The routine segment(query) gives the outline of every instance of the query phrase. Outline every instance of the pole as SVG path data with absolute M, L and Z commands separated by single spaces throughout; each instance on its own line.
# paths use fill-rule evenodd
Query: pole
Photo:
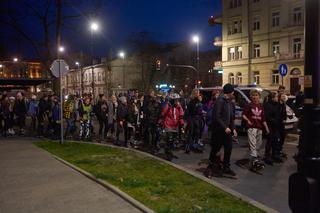
M 200 69 L 200 63 L 199 48 L 199 40 L 197 43 L 197 71 L 198 69 L 197 76 L 197 81 L 200 80 L 200 72 L 199 74 L 200 70 L 199 67 Z
M 94 75 L 94 63 L 93 48 L 93 29 L 91 29 L 91 58 L 92 56 L 91 60 L 92 58 L 91 62 L 91 66 L 92 82 L 92 97 L 94 101 L 95 99 L 95 90 Z
M 123 57 L 123 88 L 124 90 L 126 86 L 125 83 L 125 60 Z
M 253 82 L 252 67 L 251 69 L 252 59 L 252 36 L 252 31 L 250 19 L 250 0 L 247 0 L 247 22 L 248 32 L 247 30 L 248 36 L 248 84 L 252 84 Z
M 64 141 L 63 134 L 63 99 L 62 82 L 61 65 L 60 57 L 59 55 L 61 54 L 58 54 L 59 70 L 60 86 L 60 128 L 61 128 L 60 132 L 61 132 L 60 139 L 60 143 L 61 145 Z
M 298 153 L 295 158 L 297 162 L 297 172 L 293 174 L 289 177 L 289 205 L 293 213 L 303 212 L 306 213 L 313 213 L 320 212 L 320 205 L 319 201 L 320 193 L 320 4 L 319 0 L 306 0 L 305 3 L 305 67 L 305 80 L 304 82 L 305 94 L 302 123 L 302 130 L 300 136 Z

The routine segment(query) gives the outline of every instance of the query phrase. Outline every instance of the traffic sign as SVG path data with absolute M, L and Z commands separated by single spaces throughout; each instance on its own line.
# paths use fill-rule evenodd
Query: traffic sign
M 279 67 L 279 72 L 282 77 L 286 76 L 288 72 L 288 66 L 285 64 L 281 64 Z
M 59 61 L 58 59 L 54 61 L 51 66 L 50 69 L 53 75 L 58 78 L 59 76 L 60 78 L 59 72 L 60 72 L 62 76 L 68 73 L 69 69 L 69 67 L 68 65 L 65 61 L 60 59 Z M 60 71 L 59 69 L 60 66 Z

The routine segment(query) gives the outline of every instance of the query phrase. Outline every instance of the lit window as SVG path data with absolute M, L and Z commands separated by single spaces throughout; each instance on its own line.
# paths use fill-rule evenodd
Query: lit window
M 230 61 L 231 60 L 235 60 L 235 48 L 233 47 L 229 48 L 228 49 L 228 60 Z
M 279 41 L 274 41 L 272 44 L 272 54 L 275 55 L 280 52 L 280 45 Z
M 235 59 L 242 59 L 242 47 L 240 46 L 236 46 L 235 49 Z
M 293 56 L 296 58 L 300 58 L 300 53 L 302 44 L 301 39 L 302 38 L 295 38 L 293 41 Z
M 256 58 L 260 57 L 260 45 L 259 44 L 255 44 L 254 47 L 254 55 L 253 53 L 254 58 Z

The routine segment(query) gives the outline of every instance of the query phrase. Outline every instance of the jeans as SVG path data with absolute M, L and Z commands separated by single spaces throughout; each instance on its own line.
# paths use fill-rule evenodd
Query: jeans
M 209 160 L 212 164 L 217 154 L 220 150 L 223 145 L 224 148 L 224 155 L 223 164 L 224 168 L 226 168 L 230 167 L 230 161 L 233 145 L 232 139 L 232 135 L 231 134 L 227 134 L 222 130 L 218 130 L 220 131 L 213 131 L 212 142 L 211 146 L 211 150 Z

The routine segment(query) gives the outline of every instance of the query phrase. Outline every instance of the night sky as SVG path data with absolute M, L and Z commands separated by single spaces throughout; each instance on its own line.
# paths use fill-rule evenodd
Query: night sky
M 132 33 L 144 31 L 150 32 L 153 38 L 162 43 L 178 42 L 191 41 L 192 34 L 199 34 L 201 38 L 201 42 L 200 46 L 201 50 L 215 49 L 212 43 L 214 36 L 219 35 L 220 31 L 220 27 L 210 27 L 207 21 L 210 15 L 214 15 L 221 14 L 221 5 L 220 0 L 132 0 L 106 0 L 97 18 L 101 25 L 101 32 L 95 37 L 95 55 L 105 55 L 110 47 L 115 51 L 122 50 L 126 50 L 126 42 Z M 77 26 L 84 31 L 81 39 L 75 40 L 73 46 L 81 47 L 81 49 L 88 50 L 90 45 L 87 40 L 89 37 L 87 29 L 82 26 Z
M 214 36 L 220 35 L 220 27 L 210 27 L 207 22 L 209 17 L 213 15 L 221 14 L 221 0 L 103 0 L 96 17 L 101 26 L 101 32 L 95 36 L 95 46 L 94 51 L 96 56 L 105 56 L 111 47 L 115 51 L 121 50 L 126 50 L 126 44 L 129 38 L 132 33 L 144 31 L 150 32 L 152 37 L 156 40 L 162 43 L 179 42 L 191 41 L 192 35 L 199 34 L 201 39 L 200 46 L 201 50 L 215 49 L 212 43 Z M 89 53 L 90 41 L 89 18 L 84 18 L 71 25 L 65 25 L 62 36 L 62 41 L 68 50 L 71 52 L 83 51 Z M 90 5 L 90 1 L 83 1 L 82 8 L 73 7 L 69 9 L 71 14 L 81 10 L 85 10 L 86 5 Z M 26 20 L 26 25 L 30 25 L 30 30 L 37 34 L 37 24 L 29 20 Z M 32 55 L 30 51 L 26 54 Z

